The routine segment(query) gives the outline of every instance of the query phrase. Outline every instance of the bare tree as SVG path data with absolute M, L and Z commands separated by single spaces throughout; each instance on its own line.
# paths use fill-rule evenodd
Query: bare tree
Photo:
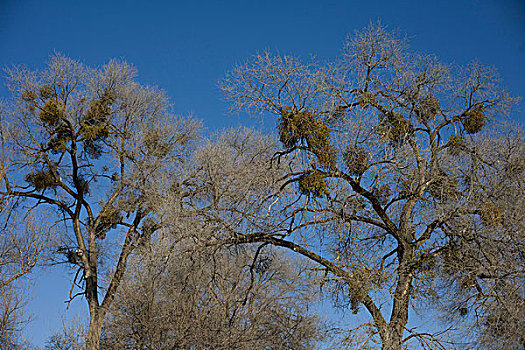
M 57 53 L 45 69 L 38 71 L 17 67 L 7 69 L 8 83 L 12 96 L 2 120 L 2 171 L 0 195 L 2 199 L 14 202 L 20 212 L 36 212 L 46 207 L 55 210 L 56 220 L 53 224 L 69 234 L 75 245 L 62 247 L 60 251 L 78 272 L 73 282 L 81 291 L 75 294 L 73 286 L 70 294 L 71 300 L 77 295 L 85 296 L 89 307 L 90 319 L 86 343 L 87 349 L 98 349 L 100 336 L 105 316 L 113 300 L 126 268 L 128 257 L 138 244 L 147 240 L 158 228 L 160 218 L 156 211 L 161 202 L 169 174 L 176 171 L 197 128 L 196 122 L 178 119 L 169 113 L 170 106 L 164 93 L 154 88 L 141 86 L 135 79 L 136 70 L 124 62 L 112 61 L 102 67 L 91 68 Z M 110 247 L 115 257 L 108 256 L 108 266 L 114 261 L 114 273 L 104 286 L 99 279 L 100 256 L 108 251 L 104 247 Z
M 492 349 L 515 349 L 525 346 L 525 270 L 525 224 L 524 199 L 525 143 L 518 126 L 501 127 L 495 140 L 493 135 L 480 134 L 471 144 L 480 157 L 488 166 L 484 167 L 488 175 L 473 181 L 479 181 L 472 199 L 478 201 L 479 217 L 465 217 L 450 223 L 450 229 L 456 236 L 445 245 L 439 263 L 443 277 L 441 299 L 450 316 L 468 326 L 465 338 L 475 343 L 477 347 Z
M 22 328 L 30 319 L 25 308 L 28 298 L 27 293 L 23 287 L 27 280 L 27 276 L 36 264 L 42 251 L 43 245 L 39 240 L 39 237 L 32 236 L 32 241 L 28 241 L 26 237 L 6 237 L 2 234 L 0 238 L 0 348 L 8 348 L 19 342 Z
M 318 319 L 308 314 L 308 306 L 312 299 L 311 289 L 306 280 L 299 278 L 289 262 L 283 259 L 268 246 L 251 249 L 196 249 L 194 244 L 174 244 L 172 236 L 168 234 L 146 247 L 140 248 L 133 260 L 132 266 L 110 311 L 108 321 L 105 326 L 101 345 L 103 349 L 141 348 L 146 349 L 311 349 L 319 336 Z M 185 220 L 184 228 L 202 232 L 206 228 L 198 222 Z
M 169 200 L 165 202 L 164 226 L 155 240 L 137 250 L 132 266 L 115 303 L 104 331 L 103 346 L 109 348 L 140 347 L 156 349 L 310 349 L 320 336 L 320 325 L 318 319 L 310 314 L 308 307 L 313 299 L 309 272 L 294 262 L 285 260 L 266 244 L 248 248 L 223 246 L 221 240 L 214 239 L 224 230 L 224 222 L 235 226 L 235 218 L 226 211 L 220 213 L 210 210 L 209 206 L 215 207 L 228 198 L 228 204 L 242 197 L 242 187 L 267 191 L 268 181 L 272 179 L 273 170 L 263 175 L 266 167 L 255 170 L 275 148 L 275 141 L 250 130 L 223 131 L 217 139 L 204 143 L 196 149 L 183 171 L 173 177 Z M 243 162 L 232 149 L 230 141 L 245 151 L 242 157 L 249 168 L 234 167 L 228 162 L 233 158 Z M 213 181 L 206 177 L 211 173 Z M 235 175 L 236 180 L 227 175 Z
M 62 322 L 62 329 L 51 336 L 47 342 L 44 350 L 81 350 L 85 349 L 87 330 L 85 323 L 82 319 L 78 318 L 72 320 L 68 320 L 64 318 Z
M 513 196 L 501 196 L 502 186 L 487 187 L 502 182 L 506 175 L 502 170 L 514 166 L 514 157 L 501 157 L 494 149 L 508 155 L 523 147 L 523 139 L 512 133 L 503 139 L 487 128 L 488 124 L 507 114 L 516 101 L 500 88 L 498 76 L 493 70 L 476 63 L 463 67 L 443 64 L 432 56 L 411 52 L 405 40 L 379 24 L 372 24 L 346 41 L 342 59 L 333 64 L 305 63 L 294 57 L 260 54 L 233 69 L 221 84 L 233 108 L 272 115 L 278 119 L 278 135 L 282 148 L 267 158 L 265 168 L 261 155 L 258 159 L 260 170 L 242 163 L 251 153 L 233 144 L 238 156 L 220 167 L 203 166 L 207 181 L 214 184 L 214 174 L 230 168 L 253 169 L 247 183 L 257 174 L 269 177 L 268 186 L 263 190 L 241 185 L 235 197 L 228 194 L 235 191 L 212 192 L 207 216 L 223 221 L 230 237 L 221 237 L 225 242 L 240 244 L 261 242 L 289 249 L 317 263 L 325 274 L 325 288 L 330 288 L 337 304 L 358 314 L 363 306 L 371 321 L 354 328 L 366 335 L 362 346 L 401 349 L 415 342 L 425 349 L 445 347 L 444 338 L 438 336 L 446 331 L 408 326 L 410 310 L 433 300 L 438 291 L 436 285 L 448 257 L 461 255 L 464 246 L 470 246 L 469 264 L 476 264 L 476 256 L 495 260 L 501 252 L 495 248 L 510 242 L 523 242 L 521 210 L 508 210 L 507 204 L 523 194 L 523 168 L 513 168 Z M 514 287 L 523 279 L 522 250 L 504 256 L 513 279 L 503 280 Z M 468 270 L 456 264 L 461 272 L 450 272 L 455 284 Z M 240 178 L 231 172 L 224 183 L 238 185 Z M 468 276 L 474 280 L 486 276 L 478 270 Z M 477 136 L 482 130 L 484 142 L 492 147 L 482 147 Z M 471 239 L 484 234 L 482 245 Z M 523 300 L 523 289 L 511 291 Z M 505 290 L 494 284 L 492 288 L 506 294 Z M 218 182 L 209 188 L 225 188 Z M 483 321 L 494 325 L 487 316 Z
M 43 230 L 43 226 L 36 223 L 34 218 L 27 216 L 23 222 L 12 213 L 9 205 L 5 205 L 0 211 L 0 218 L 3 222 L 0 232 L 0 348 L 13 348 L 22 344 L 21 333 L 23 326 L 29 322 L 30 318 L 25 307 L 28 300 L 28 294 L 24 289 L 25 284 L 28 283 L 27 278 L 42 257 L 45 246 L 45 238 L 48 234 Z

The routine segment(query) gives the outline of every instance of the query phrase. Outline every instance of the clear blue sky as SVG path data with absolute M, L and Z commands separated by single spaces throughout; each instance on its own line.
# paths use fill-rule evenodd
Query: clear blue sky
M 23 64 L 35 68 L 42 67 L 52 51 L 58 51 L 91 65 L 102 64 L 114 57 L 123 58 L 138 68 L 140 82 L 164 88 L 174 103 L 175 111 L 181 114 L 195 114 L 211 131 L 245 122 L 238 116 L 228 115 L 216 82 L 236 63 L 259 51 L 270 49 L 302 56 L 315 55 L 323 60 L 339 55 L 344 37 L 378 19 L 391 28 L 398 28 L 411 37 L 411 48 L 436 54 L 442 61 L 463 64 L 475 59 L 484 64 L 498 68 L 505 85 L 513 96 L 525 96 L 525 0 L 477 0 L 343 1 L 197 1 L 110 1 L 0 0 L 0 66 Z M 40 283 L 31 306 L 36 320 L 27 330 L 26 336 L 35 343 L 42 345 L 52 329 L 59 326 L 59 315 L 63 313 L 68 287 L 64 272 L 59 269 L 53 272 L 61 275 Z M 524 112 L 516 112 L 512 118 L 525 122 Z M 8 96 L 3 85 L 0 89 L 0 98 Z

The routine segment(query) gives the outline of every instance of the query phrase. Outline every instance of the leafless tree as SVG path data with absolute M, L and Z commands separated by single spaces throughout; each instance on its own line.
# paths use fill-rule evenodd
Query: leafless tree
M 311 349 L 319 336 L 318 319 L 308 313 L 308 306 L 311 301 L 312 286 L 293 269 L 291 262 L 284 260 L 267 245 L 252 249 L 224 249 L 196 248 L 194 244 L 174 244 L 172 236 L 168 234 L 146 247 L 141 248 L 134 258 L 130 270 L 110 311 L 101 342 L 102 349 L 142 348 L 147 349 Z M 205 226 L 188 220 L 184 227 L 204 234 Z
M 104 330 L 103 346 L 108 348 L 139 347 L 158 349 L 310 349 L 321 334 L 319 321 L 307 309 L 313 300 L 309 269 L 300 268 L 300 264 L 285 260 L 266 244 L 250 247 L 229 247 L 217 239 L 226 222 L 235 225 L 235 219 L 227 211 L 218 214 L 209 208 L 228 198 L 228 204 L 243 197 L 242 188 L 267 191 L 268 183 L 274 176 L 272 171 L 266 171 L 266 165 L 254 172 L 275 148 L 275 141 L 248 129 L 222 132 L 217 139 L 206 141 L 196 148 L 183 170 L 172 178 L 171 191 L 163 209 L 165 225 L 153 241 L 140 247 L 132 260 L 133 264 L 118 296 Z M 230 142 L 242 149 L 246 169 L 230 164 L 231 157 L 243 162 L 232 149 Z M 209 171 L 213 172 L 213 181 L 208 181 Z M 228 175 L 236 175 L 236 181 Z
M 479 217 L 463 217 L 449 224 L 449 229 L 453 238 L 444 246 L 440 259 L 442 295 L 439 295 L 450 316 L 461 321 L 462 326 L 467 326 L 465 338 L 471 340 L 478 347 L 490 349 L 515 349 L 525 346 L 525 268 L 525 224 L 524 199 L 525 143 L 518 126 L 501 127 L 496 140 L 493 135 L 482 134 L 475 138 L 471 145 L 479 155 L 479 160 L 486 162 L 486 176 L 472 180 L 479 181 L 472 199 L 478 202 Z
M 409 324 L 410 310 L 428 305 L 438 294 L 444 271 L 448 270 L 454 284 L 461 283 L 461 277 L 468 275 L 468 286 L 483 289 L 478 293 L 488 314 L 481 320 L 491 329 L 506 317 L 491 306 L 491 300 L 506 297 L 523 302 L 523 288 L 518 287 L 523 280 L 523 210 L 513 204 L 523 202 L 524 169 L 515 154 L 522 154 L 523 140 L 517 132 L 499 136 L 496 120 L 505 116 L 516 102 L 499 85 L 499 79 L 494 70 L 475 63 L 462 67 L 440 63 L 434 56 L 410 52 L 405 39 L 376 23 L 346 40 L 342 59 L 334 63 L 303 63 L 298 58 L 262 53 L 235 67 L 222 82 L 222 88 L 234 108 L 276 116 L 278 123 L 278 135 L 282 148 L 270 154 L 246 150 L 241 143 L 228 142 L 233 156 L 219 166 L 211 158 L 200 168 L 211 190 L 206 216 L 224 224 L 220 239 L 231 244 L 264 243 L 286 248 L 318 264 L 325 274 L 324 288 L 330 288 L 336 303 L 357 313 L 364 307 L 371 321 L 353 329 L 366 337 L 360 346 L 399 349 L 415 344 L 423 348 L 445 348 L 445 329 L 423 329 Z M 253 179 L 268 178 L 266 189 L 252 188 Z M 512 241 L 515 251 L 498 250 Z M 520 322 L 509 332 L 515 334 L 524 327 Z M 215 181 L 216 175 L 226 173 L 226 180 Z M 479 300 L 458 298 L 468 304 Z M 506 178 L 508 169 L 512 169 L 512 180 Z M 228 188 L 240 185 L 238 192 Z M 229 169 L 238 168 L 241 176 Z M 495 259 L 501 259 L 502 269 Z
M 24 223 L 11 212 L 9 205 L 6 202 L 4 207 L 0 209 L 0 219 L 3 223 L 0 229 L 0 348 L 13 348 L 24 343 L 21 338 L 22 327 L 29 322 L 30 318 L 25 307 L 28 300 L 28 294 L 24 287 L 28 282 L 27 278 L 42 257 L 45 246 L 45 238 L 47 234 L 43 229 L 42 225 L 37 224 L 35 219 L 27 216 Z
M 85 349 L 87 330 L 85 322 L 80 317 L 72 320 L 67 320 L 65 317 L 62 322 L 62 329 L 57 332 L 50 337 L 45 347 L 45 350 L 81 350 Z
M 125 272 L 128 258 L 137 245 L 147 240 L 158 229 L 161 219 L 156 210 L 162 202 L 170 174 L 175 173 L 198 127 L 197 123 L 171 116 L 169 102 L 163 92 L 137 83 L 135 69 L 124 62 L 112 61 L 102 67 L 92 68 L 56 53 L 45 69 L 34 71 L 20 67 L 7 68 L 8 86 L 12 94 L 2 118 L 2 172 L 0 182 L 0 195 L 3 200 L 9 200 L 22 213 L 36 213 L 44 208 L 53 209 L 57 219 L 52 225 L 68 232 L 74 245 L 61 247 L 60 251 L 71 265 L 78 270 L 70 294 L 71 300 L 77 295 L 84 296 L 89 306 L 90 320 L 86 343 L 87 349 L 98 349 L 100 336 L 105 316 L 116 295 L 116 291 Z M 108 246 L 117 256 L 107 258 L 108 265 L 114 262 L 113 274 L 104 286 L 99 279 L 101 255 L 107 252 Z M 74 290 L 74 286 L 80 289 L 77 294 Z

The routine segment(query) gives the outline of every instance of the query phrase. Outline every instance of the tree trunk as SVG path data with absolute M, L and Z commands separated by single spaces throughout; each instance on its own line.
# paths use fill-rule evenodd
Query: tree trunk
M 389 330 L 385 333 L 385 337 L 382 340 L 382 350 L 401 350 L 402 348 L 402 338 L 403 332 L 399 333 L 396 329 L 389 327 Z
M 104 315 L 99 305 L 98 301 L 96 276 L 91 276 L 86 279 L 86 295 L 88 303 L 90 315 L 90 320 L 87 338 L 86 341 L 86 350 L 98 350 L 100 346 L 100 338 L 101 334 Z
M 100 339 L 102 328 L 102 322 L 99 321 L 97 316 L 95 316 L 92 314 L 90 318 L 90 322 L 86 342 L 86 350 L 98 350 L 100 346 Z
M 413 257 L 413 249 L 408 247 L 401 250 L 398 257 L 400 261 L 398 269 L 398 277 L 396 289 L 394 293 L 394 298 L 392 311 L 390 320 L 382 338 L 383 345 L 382 350 L 401 350 L 403 341 L 403 336 L 406 324 L 408 323 L 408 314 L 410 299 L 412 291 L 412 284 L 413 278 L 410 265 Z

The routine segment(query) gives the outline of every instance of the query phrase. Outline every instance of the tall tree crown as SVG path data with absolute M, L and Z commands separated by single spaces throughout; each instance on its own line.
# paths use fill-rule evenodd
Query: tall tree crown
M 346 39 L 341 59 L 333 63 L 301 62 L 298 58 L 262 53 L 234 68 L 222 82 L 222 88 L 234 109 L 275 115 L 282 150 L 275 153 L 275 157 L 288 166 L 280 188 L 268 202 L 283 198 L 283 189 L 296 188 L 296 198 L 271 207 L 281 218 L 280 224 L 264 232 L 256 231 L 231 239 L 240 242 L 266 242 L 291 249 L 320 264 L 331 277 L 335 298 L 356 312 L 363 306 L 371 317 L 369 332 L 372 340 L 380 340 L 384 349 L 400 349 L 404 343 L 418 339 L 423 346 L 435 338 L 407 329 L 409 310 L 416 301 L 431 300 L 437 294 L 436 282 L 464 249 L 458 246 L 483 242 L 486 253 L 501 242 L 519 251 L 523 248 L 519 241 L 524 232 L 505 226 L 517 224 L 515 212 L 502 203 L 515 201 L 518 194 L 523 192 L 523 169 L 516 165 L 516 157 L 522 157 L 523 139 L 519 131 L 509 132 L 500 122 L 517 102 L 500 87 L 499 77 L 494 70 L 475 63 L 462 67 L 441 63 L 436 57 L 410 51 L 405 39 L 377 23 Z M 513 286 L 523 278 L 523 271 L 510 263 L 507 272 L 492 273 L 487 279 L 480 271 L 462 271 L 475 280 L 467 289 L 478 297 L 461 299 L 470 308 L 493 290 L 495 281 L 509 273 L 517 278 L 506 280 Z M 476 265 L 486 258 L 481 251 L 470 250 L 469 263 Z M 501 265 L 484 260 L 484 267 L 495 271 Z M 512 298 L 523 301 L 523 289 L 517 288 Z M 509 263 L 523 260 L 509 251 Z M 503 157 L 493 152 L 498 147 L 507 156 Z M 510 187 L 500 192 L 504 183 Z

